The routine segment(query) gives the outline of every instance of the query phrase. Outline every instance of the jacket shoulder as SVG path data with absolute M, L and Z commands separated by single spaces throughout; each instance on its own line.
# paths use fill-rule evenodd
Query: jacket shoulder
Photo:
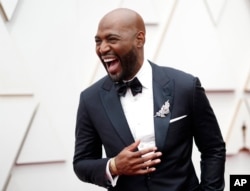
M 81 96 L 93 97 L 93 96 L 97 95 L 101 88 L 102 89 L 111 89 L 111 88 L 113 84 L 110 78 L 107 75 L 105 76 L 92 84 L 86 88 L 81 92 Z
M 149 63 L 152 65 L 153 71 L 157 74 L 161 73 L 162 76 L 167 77 L 170 79 L 173 79 L 179 81 L 179 80 L 182 81 L 187 81 L 185 80 L 189 81 L 189 80 L 193 81 L 196 77 L 193 75 L 184 71 L 174 68 L 165 66 L 161 66 L 156 64 L 152 62 Z

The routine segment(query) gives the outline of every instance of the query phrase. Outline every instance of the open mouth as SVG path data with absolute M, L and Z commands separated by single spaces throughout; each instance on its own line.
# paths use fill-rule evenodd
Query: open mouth
M 107 69 L 107 70 L 110 74 L 114 74 L 118 72 L 120 64 L 120 63 L 119 59 L 118 59 L 114 57 L 110 58 L 103 58 L 103 60 Z

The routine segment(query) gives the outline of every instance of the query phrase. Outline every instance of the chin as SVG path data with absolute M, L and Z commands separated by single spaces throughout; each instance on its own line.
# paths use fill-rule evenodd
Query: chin
M 117 82 L 121 81 L 122 80 L 120 75 L 118 74 L 109 74 L 110 77 L 112 81 Z

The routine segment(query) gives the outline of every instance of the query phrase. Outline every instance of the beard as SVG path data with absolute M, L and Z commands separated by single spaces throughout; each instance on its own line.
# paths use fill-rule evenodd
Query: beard
M 119 73 L 115 75 L 109 75 L 114 82 L 120 82 L 124 80 L 129 80 L 133 78 L 134 76 L 138 71 L 139 65 L 137 61 L 138 55 L 137 57 L 136 49 L 133 47 L 129 52 L 124 55 L 120 57 L 119 57 L 122 69 L 123 70 Z

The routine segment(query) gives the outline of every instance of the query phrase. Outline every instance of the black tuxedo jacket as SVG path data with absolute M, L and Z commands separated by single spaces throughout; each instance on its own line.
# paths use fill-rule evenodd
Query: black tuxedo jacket
M 163 154 L 161 158 L 161 163 L 156 166 L 156 171 L 148 175 L 130 176 L 120 175 L 116 186 L 112 187 L 106 177 L 106 166 L 108 159 L 117 155 L 122 149 L 135 141 L 131 133 L 122 108 L 119 97 L 115 91 L 114 84 L 108 76 L 103 78 L 81 93 L 76 124 L 76 130 L 75 151 L 73 163 L 75 173 L 82 181 L 92 183 L 106 188 L 110 191 L 178 191 L 208 190 L 215 191 L 223 190 L 224 182 L 225 145 L 215 116 L 203 89 L 200 84 L 199 79 L 181 71 L 166 67 L 161 67 L 151 63 L 153 76 L 154 115 L 158 111 L 168 99 L 170 104 L 170 113 L 164 118 L 154 117 L 154 122 L 156 145 Z M 201 172 L 200 181 L 198 181 L 191 158 L 192 154 L 193 138 L 201 154 Z M 102 158 L 102 145 L 105 150 L 106 158 Z M 180 117 L 182 118 L 176 121 L 172 119 Z

